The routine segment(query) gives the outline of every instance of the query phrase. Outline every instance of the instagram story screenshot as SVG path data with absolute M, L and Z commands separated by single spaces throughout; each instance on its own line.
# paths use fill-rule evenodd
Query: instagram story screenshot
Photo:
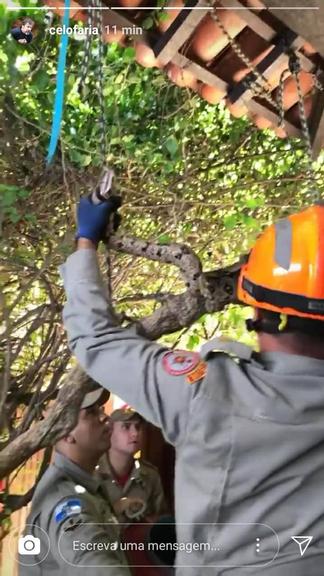
M 275 576 L 324 576 L 324 0 L 0 0 L 0 576 Z

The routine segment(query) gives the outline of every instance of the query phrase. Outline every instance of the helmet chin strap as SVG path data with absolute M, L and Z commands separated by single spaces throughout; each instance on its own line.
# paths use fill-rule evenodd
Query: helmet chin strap
M 260 327 L 261 321 L 259 320 L 248 319 L 244 322 L 246 323 L 246 327 L 249 333 L 250 332 L 254 331 L 256 332 L 260 332 L 261 330 L 260 331 L 261 325 Z
M 246 320 L 246 327 L 249 332 L 253 331 L 257 332 L 264 332 L 270 334 L 276 334 L 284 332 L 288 325 L 288 316 L 282 313 L 276 317 L 270 319 L 266 318 L 250 319 Z

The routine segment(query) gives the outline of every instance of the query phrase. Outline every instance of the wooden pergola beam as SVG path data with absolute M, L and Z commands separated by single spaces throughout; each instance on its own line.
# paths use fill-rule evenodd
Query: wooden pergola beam
M 259 11 L 254 11 L 245 6 L 244 5 L 241 0 L 221 0 L 224 7 L 231 8 L 239 10 L 239 17 L 246 22 L 247 26 L 264 39 L 271 44 L 274 39 L 278 36 L 278 32 L 271 26 L 261 19 Z M 298 54 L 301 63 L 302 69 L 306 71 L 310 71 L 314 68 L 314 64 L 308 57 L 301 53 Z M 300 47 L 304 43 L 301 37 Z M 276 15 L 280 17 L 280 10 Z
M 126 17 L 127 12 L 122 13 L 115 10 L 102 10 L 103 26 L 116 26 L 120 29 L 125 28 L 132 29 L 132 32 L 127 34 L 130 39 L 141 39 L 149 43 L 151 35 L 143 29 L 139 30 L 141 27 L 131 18 Z M 88 0 L 77 0 L 81 7 L 81 9 L 88 6 L 89 4 Z M 103 3 L 107 6 L 113 6 L 117 2 L 110 1 Z
M 251 113 L 265 118 L 271 122 L 275 126 L 279 126 L 279 115 L 274 111 L 260 101 L 257 101 L 256 99 L 252 99 L 245 103 L 247 107 Z M 301 137 L 301 131 L 292 123 L 285 119 L 284 122 L 284 128 L 288 135 L 292 137 Z
M 199 64 L 194 62 L 190 60 L 184 55 L 180 53 L 176 53 L 171 61 L 178 66 L 192 72 L 197 79 L 204 83 L 215 87 L 222 91 L 226 94 L 228 89 L 228 84 L 220 78 L 215 74 Z
M 164 65 L 171 61 L 186 41 L 192 34 L 201 21 L 210 10 L 210 6 L 206 0 L 188 0 L 186 3 L 186 8 L 191 7 L 202 8 L 198 10 L 182 10 L 165 33 L 159 38 L 153 47 L 154 54 Z
M 140 31 L 138 15 L 135 8 L 127 14 L 118 10 L 103 10 L 103 25 L 114 25 L 135 32 L 125 34 L 132 39 L 140 38 L 154 49 L 155 54 L 166 64 L 171 61 L 178 66 L 189 70 L 202 82 L 215 87 L 227 94 L 231 102 L 243 102 L 252 115 L 258 115 L 268 119 L 274 125 L 278 125 L 279 117 L 277 110 L 260 97 L 256 97 L 253 91 L 246 82 L 247 76 L 243 81 L 233 85 L 229 84 L 199 62 L 193 61 L 179 51 L 192 35 L 203 18 L 211 9 L 209 0 L 186 0 L 186 6 L 199 7 L 199 10 L 182 10 L 166 32 L 162 36 L 152 31 Z M 250 9 L 240 0 L 221 0 L 223 7 L 230 9 L 240 9 L 240 16 L 251 30 L 273 45 L 272 49 L 257 66 L 257 70 L 266 78 L 270 77 L 277 68 L 289 62 L 286 51 L 287 44 L 298 53 L 303 71 L 312 72 L 316 66 L 315 62 L 300 51 L 306 41 L 311 43 L 323 56 L 324 52 L 324 0 L 294 0 L 294 6 L 300 10 L 285 9 L 284 4 L 290 0 L 263 0 L 264 5 L 287 27 L 284 37 L 261 18 L 261 12 Z M 314 156 L 315 158 L 324 146 L 324 92 L 316 91 L 309 124 Z M 285 119 L 285 128 L 289 136 L 301 136 L 301 130 L 289 121 Z M 80 11 L 89 4 L 87 0 L 74 1 L 75 8 L 80 6 Z M 114 6 L 114 0 L 103 0 L 106 6 Z M 320 81 L 324 86 L 324 72 L 321 73 Z M 62 5 L 64 0 L 54 0 L 58 4 Z
M 253 11 L 243 5 L 241 1 L 237 0 L 221 0 L 222 6 L 229 9 L 232 8 L 235 12 L 235 9 L 239 10 L 238 15 L 241 19 L 245 21 L 247 25 L 257 34 L 262 37 L 269 42 L 276 36 L 277 32 L 270 26 L 266 23 L 258 16 L 258 12 Z
M 288 27 L 303 37 L 307 41 L 313 45 L 320 55 L 324 57 L 324 0 L 293 0 L 293 2 L 286 0 L 262 0 L 266 7 L 268 7 L 270 12 L 284 23 Z

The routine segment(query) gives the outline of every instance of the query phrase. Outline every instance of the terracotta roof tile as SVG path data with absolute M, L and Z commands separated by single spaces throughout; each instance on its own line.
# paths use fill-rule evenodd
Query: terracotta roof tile
M 135 34 L 125 37 L 122 29 L 126 24 L 139 26 L 152 11 L 136 10 L 138 6 L 155 6 L 155 1 L 117 0 L 112 4 L 107 1 L 102 4 L 109 6 L 131 7 L 131 10 L 111 10 L 103 12 L 104 18 L 109 18 L 109 24 L 115 23 L 118 30 L 116 34 L 103 34 L 106 42 L 116 41 L 122 45 L 135 44 L 135 60 L 143 66 L 165 68 L 170 81 L 181 87 L 188 87 L 196 92 L 209 103 L 216 104 L 224 99 L 229 110 L 236 118 L 246 114 L 259 129 L 272 128 L 279 137 L 284 137 L 288 134 L 297 135 L 300 127 L 297 90 L 294 78 L 286 72 L 284 84 L 283 101 L 287 122 L 284 129 L 278 127 L 278 110 L 276 106 L 281 75 L 288 67 L 288 57 L 280 47 L 284 25 L 267 10 L 260 0 L 232 0 L 231 6 L 235 4 L 260 10 L 237 10 L 225 9 L 228 2 L 224 0 L 216 2 L 218 18 L 230 36 L 234 38 L 253 66 L 261 65 L 269 94 L 273 100 L 272 106 L 261 93 L 258 98 L 254 92 L 254 83 L 249 84 L 252 89 L 242 86 L 242 81 L 247 80 L 251 71 L 237 55 L 227 36 L 213 18 L 207 5 L 198 0 L 198 4 L 207 11 L 196 11 L 191 21 L 188 10 L 181 10 L 184 4 L 182 0 L 168 0 L 163 11 L 169 17 L 160 21 L 155 17 L 156 25 L 151 29 L 144 32 L 142 38 Z M 303 70 L 300 75 L 300 82 L 305 101 L 307 116 L 311 115 L 314 105 L 315 92 L 313 74 L 319 67 L 324 68 L 323 60 L 306 40 L 292 35 L 290 30 L 290 41 L 300 57 Z M 72 17 L 86 21 L 86 13 L 82 8 L 82 0 L 72 0 Z M 64 6 L 64 0 L 51 0 L 51 5 L 56 7 L 56 12 L 62 14 L 60 7 Z M 275 52 L 277 57 L 269 60 Z

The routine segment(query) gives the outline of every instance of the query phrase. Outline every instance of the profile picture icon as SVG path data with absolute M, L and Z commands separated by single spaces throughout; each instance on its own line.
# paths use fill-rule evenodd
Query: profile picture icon
M 34 21 L 28 17 L 24 17 L 19 24 L 11 29 L 11 35 L 18 43 L 23 45 L 31 43 L 33 39 L 32 31 L 34 27 Z

